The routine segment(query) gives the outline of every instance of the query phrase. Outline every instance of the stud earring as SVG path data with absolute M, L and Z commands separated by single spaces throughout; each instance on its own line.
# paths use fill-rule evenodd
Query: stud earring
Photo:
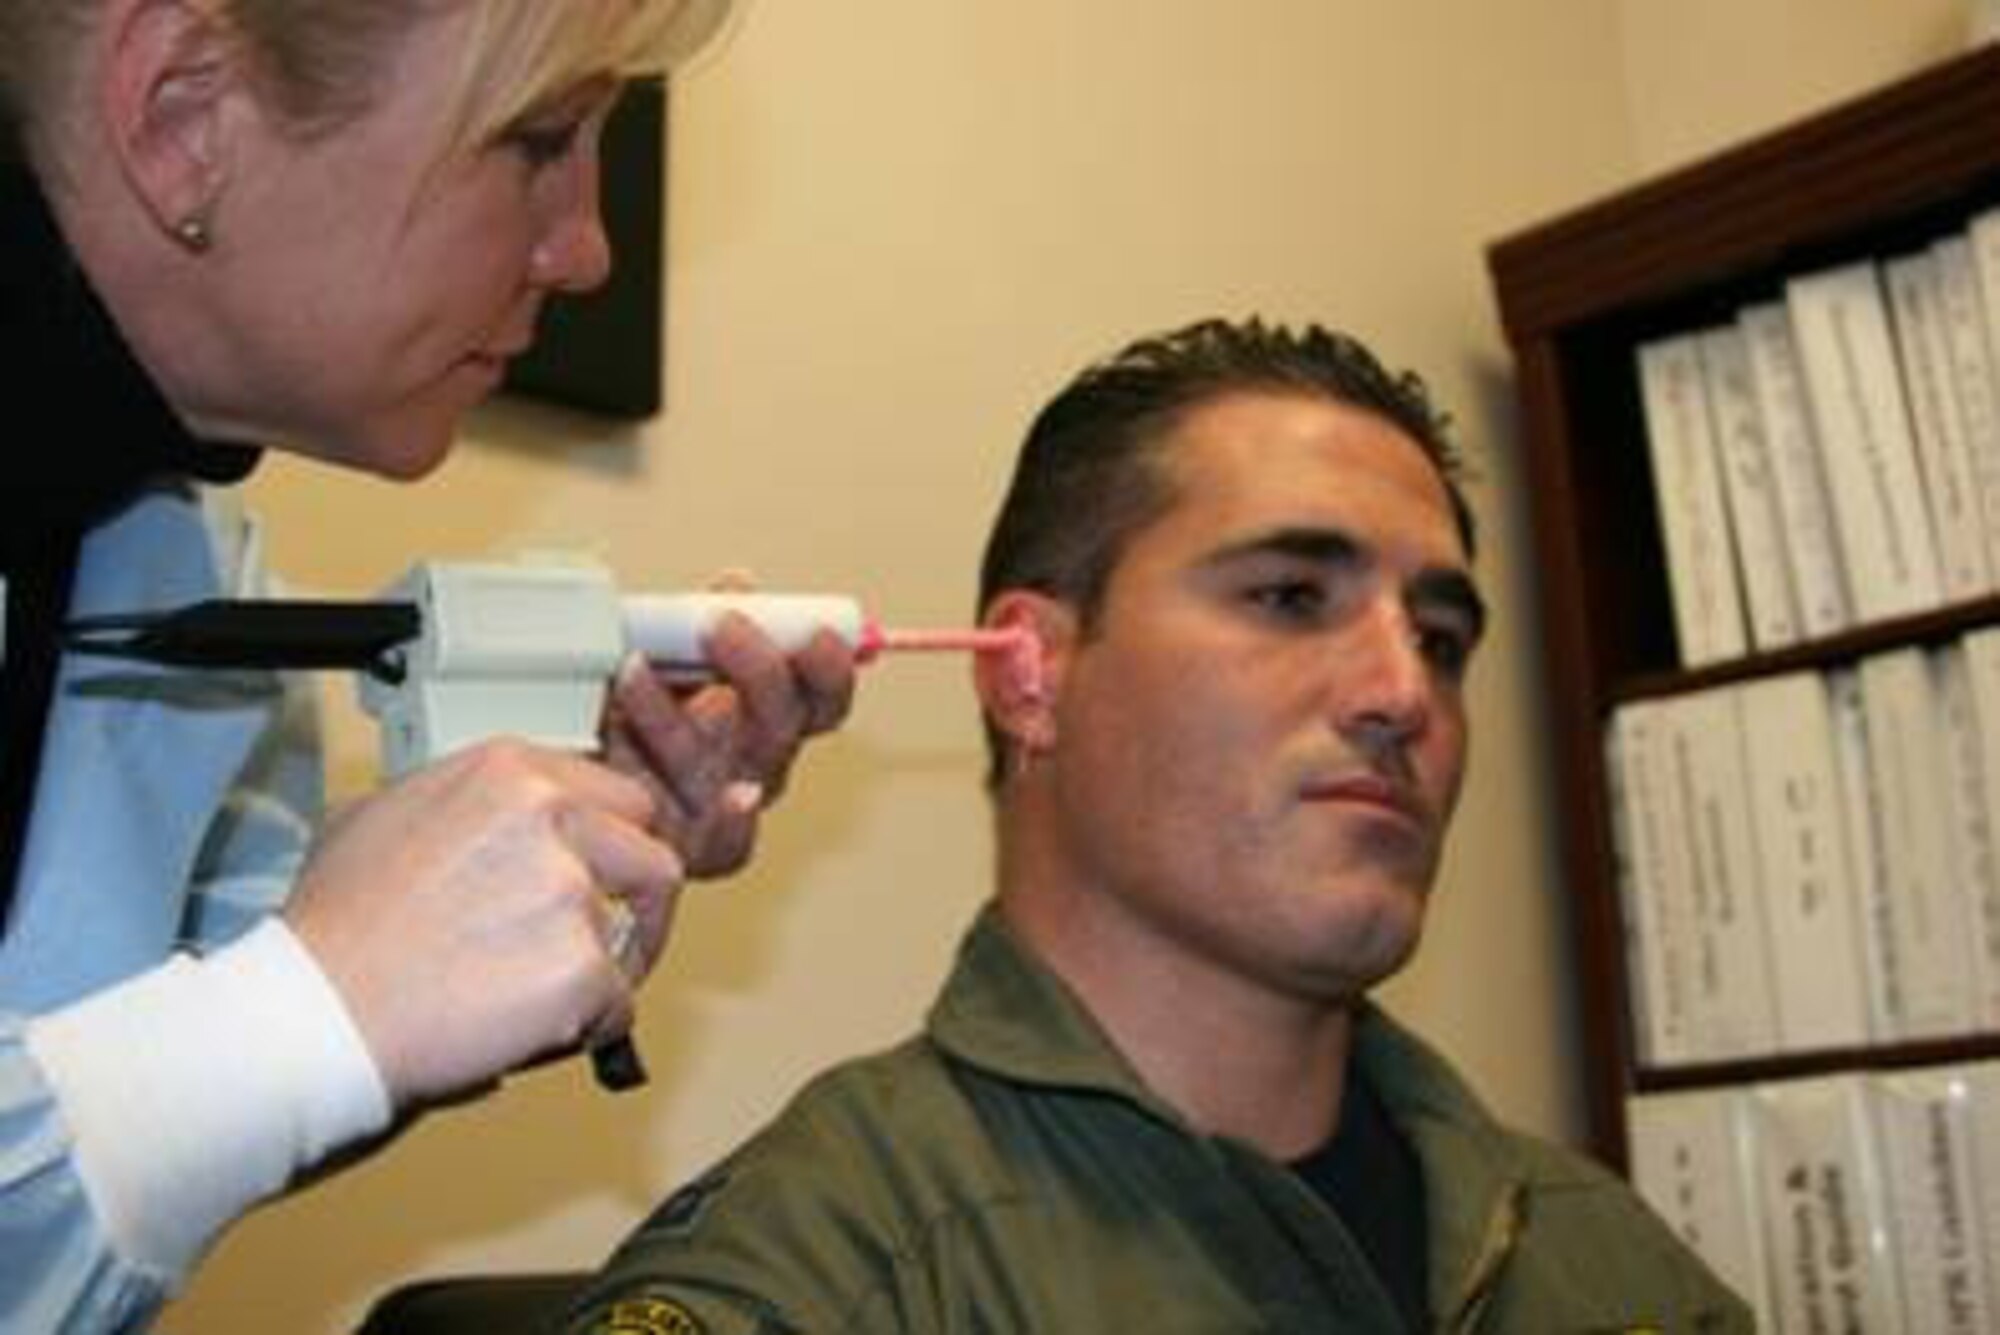
M 1007 754 L 1006 775 L 1008 782 L 1014 782 L 1024 778 L 1032 764 L 1032 758 L 1026 745 L 1017 740 L 1009 746 Z
M 173 225 L 173 236 L 189 253 L 202 254 L 211 249 L 214 238 L 207 218 L 202 213 L 190 213 Z
M 1051 723 L 1045 717 L 1028 721 L 1009 741 L 1006 770 L 1010 781 L 1022 778 L 1053 749 L 1055 735 Z

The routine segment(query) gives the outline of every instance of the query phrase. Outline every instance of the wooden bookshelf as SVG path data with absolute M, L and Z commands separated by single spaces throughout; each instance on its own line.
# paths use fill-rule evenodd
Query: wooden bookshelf
M 2000 1056 L 2000 1035 L 1652 1071 L 1637 1063 L 1607 796 L 1604 727 L 1619 702 L 1810 667 L 1825 669 L 1895 645 L 1933 642 L 2000 618 L 2000 599 L 1982 599 L 1695 671 L 1679 669 L 1633 352 L 1644 341 L 1729 319 L 1742 305 L 1779 296 L 1784 277 L 1917 246 L 2000 201 L 2000 51 L 1985 48 L 1494 243 L 1487 258 L 1517 374 L 1525 473 L 1532 500 L 1562 835 L 1561 858 L 1571 900 L 1585 1037 L 1592 1147 L 1615 1167 L 1627 1163 L 1625 1100 L 1629 1094 L 1821 1072 Z

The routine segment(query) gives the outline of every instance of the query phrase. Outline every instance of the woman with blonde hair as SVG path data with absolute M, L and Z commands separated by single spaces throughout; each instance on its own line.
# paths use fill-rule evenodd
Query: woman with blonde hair
M 181 674 L 65 656 L 59 632 L 72 619 L 260 592 L 257 531 L 225 502 L 267 446 L 396 479 L 417 479 L 444 459 L 461 414 L 493 390 L 549 295 L 600 284 L 611 262 L 597 209 L 598 130 L 625 77 L 685 55 L 721 20 L 728 0 L 0 0 L 0 351 L 12 420 L 52 434 L 40 448 L 14 427 L 17 472 L 0 529 L 0 1201 L 0 1330 L 113 1330 L 145 1325 L 223 1227 L 251 1206 L 433 1106 L 478 1093 L 518 1066 L 617 1037 L 630 1025 L 634 988 L 660 954 L 683 877 L 732 871 L 749 853 L 758 812 L 806 736 L 837 724 L 852 692 L 852 662 L 830 638 L 789 659 L 741 621 L 714 637 L 721 682 L 683 699 L 638 669 L 620 673 L 604 723 L 604 762 L 501 740 L 458 753 L 364 799 L 318 833 L 319 757 L 304 684 L 279 673 Z

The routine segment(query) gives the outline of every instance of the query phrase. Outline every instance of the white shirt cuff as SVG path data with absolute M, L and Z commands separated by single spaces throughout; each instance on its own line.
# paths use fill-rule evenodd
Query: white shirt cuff
M 72 1131 L 76 1169 L 114 1247 L 126 1261 L 178 1282 L 223 1227 L 333 1150 L 386 1127 L 392 1113 L 388 1095 L 368 1049 L 337 993 L 286 925 L 274 916 L 229 946 L 201 958 L 179 954 L 146 973 L 28 1023 L 24 1036 Z

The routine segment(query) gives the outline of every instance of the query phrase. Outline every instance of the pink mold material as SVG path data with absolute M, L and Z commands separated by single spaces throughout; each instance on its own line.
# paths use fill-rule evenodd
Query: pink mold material
M 968 652 L 1003 656 L 1003 667 L 1016 691 L 1029 700 L 1040 701 L 1046 692 L 1040 642 L 1025 626 L 983 629 L 890 629 L 871 622 L 864 626 L 856 647 L 856 659 L 865 664 L 886 652 Z

